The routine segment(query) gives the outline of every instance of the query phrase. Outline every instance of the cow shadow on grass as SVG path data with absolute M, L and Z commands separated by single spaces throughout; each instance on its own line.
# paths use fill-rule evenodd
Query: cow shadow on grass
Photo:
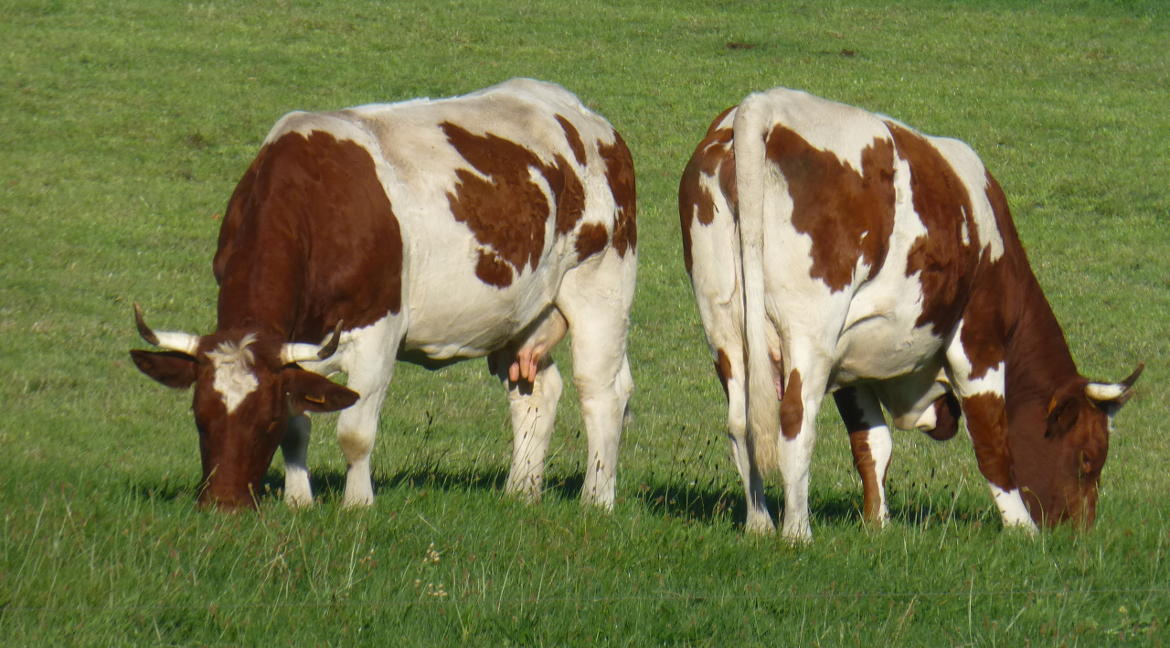
M 730 523 L 742 528 L 746 515 L 746 505 L 743 494 L 737 490 L 708 488 L 686 485 L 669 484 L 657 485 L 645 484 L 640 486 L 637 496 L 649 512 L 667 519 L 677 519 L 707 524 L 720 523 Z M 846 497 L 842 496 L 827 499 L 819 498 L 809 503 L 814 524 L 827 522 L 831 524 L 860 523 L 861 517 L 857 506 Z M 775 517 L 782 506 L 778 498 L 769 493 L 768 502 L 774 521 L 779 522 Z
M 404 487 L 423 490 L 474 492 L 497 492 L 503 495 L 508 473 L 506 468 L 472 471 L 452 471 L 434 467 L 400 470 L 390 475 L 373 475 L 375 497 L 380 492 Z M 314 496 L 327 501 L 340 501 L 344 496 L 346 473 L 338 470 L 323 470 L 313 473 L 311 479 Z M 548 477 L 541 497 L 565 500 L 578 499 L 584 480 L 584 474 Z M 283 484 L 283 475 L 278 472 L 269 472 L 263 482 L 267 491 L 279 495 Z
M 660 485 L 644 484 L 638 488 L 637 497 L 649 511 L 664 518 L 688 520 L 703 523 L 731 522 L 741 528 L 747 515 L 743 493 L 737 490 L 698 487 L 691 485 L 664 484 Z M 890 502 L 889 520 L 899 525 L 911 528 L 933 523 L 975 524 L 987 517 L 986 511 L 951 502 L 898 498 Z M 861 512 L 862 500 L 859 488 L 856 493 L 841 491 L 813 493 L 809 505 L 814 527 L 824 524 L 831 526 L 862 526 L 866 524 Z M 783 506 L 781 492 L 769 490 L 767 494 L 769 509 L 778 527 Z
M 448 471 L 433 467 L 400 471 L 387 475 L 375 474 L 373 478 L 375 493 L 405 486 L 418 489 L 476 491 L 503 491 L 508 471 L 502 468 L 483 471 Z M 199 492 L 197 478 L 186 482 L 173 481 L 157 482 L 133 481 L 127 485 L 128 492 L 135 499 L 146 501 L 176 501 L 187 500 L 194 504 Z M 310 480 L 314 496 L 318 501 L 341 501 L 345 491 L 346 473 L 341 470 L 322 469 L 311 473 Z M 282 470 L 270 469 L 261 480 L 257 502 L 262 505 L 269 501 L 278 502 L 283 498 L 284 474 Z M 558 497 L 568 497 L 571 491 L 575 496 L 583 480 L 578 477 L 553 481 L 546 491 Z
M 506 481 L 507 473 L 502 469 L 493 469 L 485 471 L 448 471 L 433 466 L 399 471 L 389 474 L 373 474 L 373 483 L 375 497 L 380 492 L 405 487 L 445 491 L 485 491 L 502 490 Z M 315 498 L 327 501 L 341 501 L 345 495 L 346 475 L 345 471 L 324 469 L 311 474 L 311 483 Z M 283 473 L 270 471 L 262 482 L 271 492 L 279 494 L 283 486 Z
M 632 493 L 619 491 L 619 498 L 624 496 L 640 503 L 649 513 L 664 518 L 707 524 L 731 524 L 741 528 L 746 516 L 746 507 L 742 493 L 735 489 L 651 479 L 636 480 Z M 430 465 L 374 476 L 375 493 L 406 487 L 411 489 L 470 492 L 503 492 L 507 477 L 507 468 L 453 471 Z M 932 523 L 975 524 L 987 517 L 984 510 L 949 501 L 893 496 L 890 505 L 890 519 L 909 528 Z M 841 491 L 813 494 L 810 505 L 814 525 L 827 524 L 832 526 L 863 525 L 860 488 L 856 493 Z M 129 484 L 129 491 L 135 499 L 162 501 L 188 500 L 194 505 L 199 484 L 167 480 L 154 483 L 136 482 Z M 323 469 L 312 473 L 311 481 L 315 498 L 319 501 L 342 501 L 347 476 L 343 470 Z M 584 473 L 549 476 L 543 495 L 544 499 L 575 500 L 579 498 L 584 479 Z M 270 469 L 261 482 L 260 503 L 279 502 L 283 495 L 283 470 Z M 781 492 L 768 489 L 768 504 L 775 520 L 782 507 Z
M 197 489 L 194 483 L 187 484 L 170 481 L 155 483 L 147 483 L 140 481 L 132 481 L 127 488 L 131 497 L 143 501 L 154 501 L 169 502 L 183 500 L 190 500 L 193 504 L 197 496 Z

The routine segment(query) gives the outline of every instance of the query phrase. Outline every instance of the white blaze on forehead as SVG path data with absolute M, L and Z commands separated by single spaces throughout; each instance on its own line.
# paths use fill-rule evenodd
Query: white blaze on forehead
M 252 369 L 253 355 L 249 347 L 255 340 L 255 334 L 247 334 L 238 344 L 230 341 L 224 341 L 206 354 L 214 369 L 213 387 L 222 399 L 229 414 L 233 412 L 249 395 L 258 388 L 258 381 Z

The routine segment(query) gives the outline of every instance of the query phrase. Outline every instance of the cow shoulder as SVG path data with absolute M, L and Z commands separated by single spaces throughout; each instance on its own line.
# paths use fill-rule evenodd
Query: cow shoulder
M 362 130 L 344 120 L 327 114 L 295 113 L 279 123 L 233 193 L 221 230 L 214 268 L 223 285 L 220 296 L 220 312 L 246 314 L 259 321 L 268 321 L 264 313 L 296 314 L 294 321 L 282 322 L 297 339 L 317 341 L 340 320 L 349 328 L 364 326 L 402 308 L 403 241 L 399 223 L 379 175 L 379 150 Z

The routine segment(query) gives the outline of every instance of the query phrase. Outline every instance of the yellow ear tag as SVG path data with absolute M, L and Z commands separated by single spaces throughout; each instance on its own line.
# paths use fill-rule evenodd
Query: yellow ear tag
M 304 397 L 306 401 L 318 404 L 325 404 L 326 400 L 323 396 L 311 395 L 305 395 Z

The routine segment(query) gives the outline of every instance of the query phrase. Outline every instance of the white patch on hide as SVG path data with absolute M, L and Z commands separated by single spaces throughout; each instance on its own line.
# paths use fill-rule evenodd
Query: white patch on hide
M 994 484 L 989 482 L 989 486 L 1005 527 L 1019 527 L 1034 532 L 1038 529 L 1027 510 L 1019 490 L 1015 488 L 1007 492 Z
M 258 388 L 258 381 L 252 370 L 253 355 L 249 347 L 255 340 L 255 334 L 247 334 L 238 344 L 228 341 L 222 342 L 213 350 L 206 353 L 214 368 L 214 376 L 213 387 L 220 395 L 229 414 L 233 412 L 249 395 Z

